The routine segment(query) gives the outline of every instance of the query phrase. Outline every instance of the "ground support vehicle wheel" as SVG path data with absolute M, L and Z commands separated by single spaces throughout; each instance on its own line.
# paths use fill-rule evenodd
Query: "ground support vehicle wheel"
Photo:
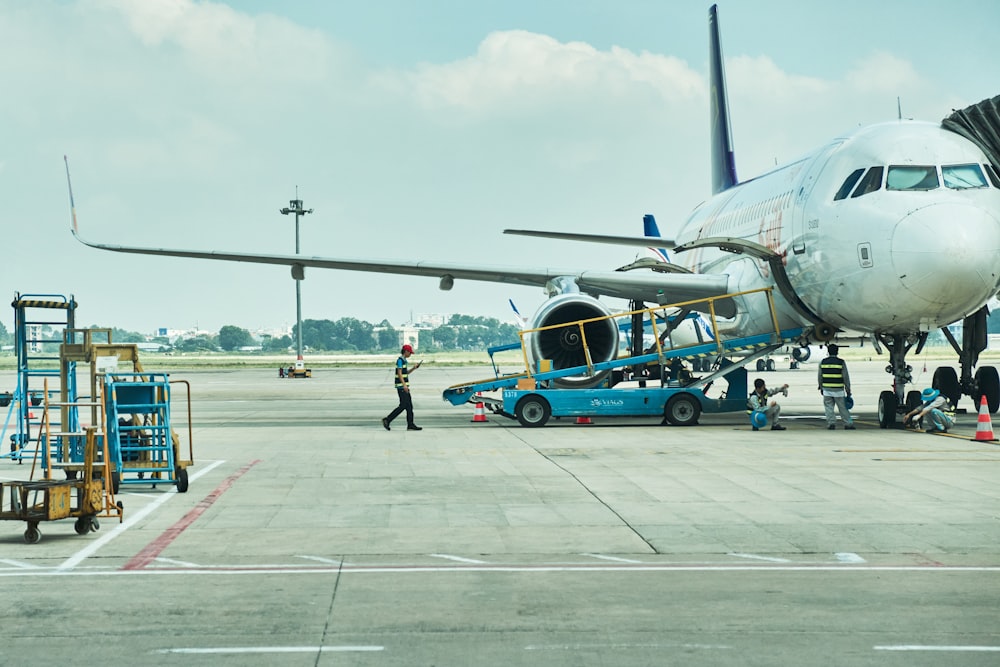
M 183 493 L 187 492 L 189 483 L 188 478 L 188 474 L 186 468 L 178 467 L 175 470 L 176 488 L 179 493 Z
M 527 427 L 540 427 L 546 424 L 551 415 L 551 408 L 547 400 L 540 396 L 532 394 L 520 399 L 515 408 L 515 415 L 521 425 Z
M 38 528 L 38 524 L 35 522 L 28 522 L 27 527 L 24 533 L 24 539 L 27 544 L 37 544 L 41 538 L 41 534 Z
M 701 410 L 701 406 L 699 402 L 693 395 L 682 393 L 671 398 L 666 404 L 664 408 L 664 416 L 667 421 L 676 426 L 687 426 L 696 424 L 700 415 Z

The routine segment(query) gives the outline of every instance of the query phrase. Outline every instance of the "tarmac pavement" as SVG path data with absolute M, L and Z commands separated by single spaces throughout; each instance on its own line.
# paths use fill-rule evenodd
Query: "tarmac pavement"
M 418 432 L 407 432 L 402 416 L 387 433 L 378 421 L 395 406 L 391 368 L 317 370 L 312 379 L 279 379 L 275 370 L 195 371 L 170 376 L 191 382 L 195 463 L 187 494 L 161 484 L 123 485 L 124 523 L 104 518 L 99 531 L 79 536 L 70 520 L 42 523 L 39 544 L 24 543 L 22 522 L 0 522 L 0 599 L 5 600 L 0 664 L 279 665 L 997 665 L 1000 658 L 1000 445 L 973 439 L 978 418 L 972 407 L 948 436 L 877 428 L 876 398 L 889 380 L 882 362 L 851 361 L 857 431 L 827 431 L 813 365 L 750 376 L 791 387 L 782 402 L 785 432 L 752 432 L 745 414 L 702 415 L 699 427 L 662 427 L 657 419 L 596 419 L 590 426 L 559 419 L 535 430 L 496 415 L 473 423 L 473 404 L 456 408 L 439 400 L 444 386 L 489 375 L 489 369 L 424 367 L 412 375 Z M 0 479 L 25 479 L 30 467 L 2 459 Z M 172 419 L 187 447 L 186 414 L 175 393 Z M 916 389 L 930 383 L 932 369 L 917 372 Z M 3 386 L 14 384 L 10 372 L 0 374 Z

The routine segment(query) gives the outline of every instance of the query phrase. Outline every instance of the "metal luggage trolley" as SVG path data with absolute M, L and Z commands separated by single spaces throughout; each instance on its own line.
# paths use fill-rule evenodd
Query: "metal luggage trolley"
M 175 484 L 178 492 L 186 492 L 188 488 L 187 466 L 192 465 L 193 455 L 189 452 L 188 459 L 180 459 L 178 439 L 171 428 L 170 413 L 171 386 L 166 374 L 158 373 L 118 373 L 105 376 L 103 393 L 106 403 L 110 463 L 114 466 L 111 474 L 115 493 L 121 484 Z
M 60 424 L 51 420 L 52 415 L 70 407 L 63 402 L 50 402 L 47 379 L 45 385 L 45 400 L 40 426 L 42 447 L 34 449 L 30 480 L 0 481 L 0 520 L 16 520 L 26 522 L 24 540 L 31 545 L 41 540 L 40 522 L 75 518 L 74 530 L 81 535 L 100 529 L 99 517 L 117 517 L 121 522 L 123 514 L 122 504 L 115 501 L 112 489 L 107 441 L 104 435 L 103 411 L 99 411 L 102 418 L 94 425 L 72 432 L 60 430 Z M 79 461 L 68 461 L 64 450 L 77 441 L 81 441 Z M 66 474 L 66 479 L 53 479 L 54 470 L 61 470 Z M 33 478 L 39 467 L 44 479 Z M 90 406 L 85 401 L 78 404 Z

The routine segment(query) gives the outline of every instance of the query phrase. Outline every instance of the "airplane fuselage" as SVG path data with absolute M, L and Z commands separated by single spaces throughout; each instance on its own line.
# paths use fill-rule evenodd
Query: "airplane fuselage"
M 710 237 L 727 237 L 759 244 L 779 256 L 791 286 L 808 311 L 830 326 L 864 332 L 909 333 L 943 327 L 977 310 L 1000 290 L 1000 187 L 985 155 L 972 142 L 933 123 L 901 121 L 871 126 L 835 140 L 806 157 L 717 194 L 694 211 L 676 238 L 678 245 Z M 759 258 L 703 246 L 677 255 L 677 261 L 698 273 L 728 273 L 731 293 L 775 284 L 771 264 Z M 764 310 L 746 303 L 727 328 L 768 330 L 770 321 L 757 322 Z M 776 305 L 783 325 L 808 325 L 808 316 L 775 291 Z

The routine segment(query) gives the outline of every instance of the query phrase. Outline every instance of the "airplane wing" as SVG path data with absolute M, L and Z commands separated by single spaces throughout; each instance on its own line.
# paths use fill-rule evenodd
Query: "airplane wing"
M 382 260 L 354 260 L 316 256 L 259 254 L 127 246 L 98 243 L 86 240 L 74 229 L 74 236 L 82 243 L 93 248 L 114 252 L 291 266 L 294 277 L 300 277 L 304 267 L 420 276 L 438 278 L 441 288 L 449 290 L 455 280 L 470 280 L 542 287 L 558 279 L 570 279 L 585 293 L 658 303 L 678 302 L 726 294 L 729 278 L 725 275 L 645 273 L 593 270 L 555 269 L 550 268 L 530 269 L 502 266 Z
M 71 231 L 76 239 L 88 247 L 115 252 L 290 266 L 294 279 L 303 279 L 305 267 L 420 276 L 438 278 L 440 289 L 449 290 L 457 279 L 543 287 L 553 293 L 563 291 L 568 280 L 574 282 L 582 292 L 596 296 L 601 295 L 662 304 L 701 299 L 728 293 L 728 276 L 684 273 L 662 273 L 631 271 L 602 271 L 550 269 L 520 269 L 514 267 L 383 260 L 352 260 L 316 256 L 259 254 L 142 247 L 98 243 L 86 240 L 79 233 L 67 158 L 65 158 L 72 222 Z M 717 304 L 717 312 L 724 317 L 732 316 L 726 312 L 732 309 L 730 299 Z

